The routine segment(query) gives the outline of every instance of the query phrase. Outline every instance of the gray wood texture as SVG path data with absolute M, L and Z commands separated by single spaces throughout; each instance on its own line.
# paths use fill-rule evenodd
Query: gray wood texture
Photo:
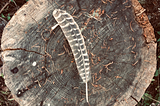
M 59 0 L 30 0 L 25 5 L 18 10 L 4 29 L 1 41 L 1 47 L 3 51 L 1 55 L 3 62 L 3 70 L 5 77 L 5 83 L 11 91 L 16 101 L 22 106 L 85 106 L 89 105 L 94 106 L 132 106 L 137 104 L 140 99 L 153 78 L 156 67 L 156 46 L 154 32 L 152 27 L 148 20 L 147 16 L 145 15 L 144 10 L 136 0 Z M 81 84 L 82 80 L 79 76 L 71 49 L 60 27 L 56 28 L 53 32 L 50 28 L 57 23 L 52 14 L 53 10 L 58 8 L 66 11 L 73 16 L 74 19 L 81 29 L 82 34 L 84 38 L 90 62 L 91 79 L 88 83 L 89 97 L 89 104 L 85 101 L 85 84 Z

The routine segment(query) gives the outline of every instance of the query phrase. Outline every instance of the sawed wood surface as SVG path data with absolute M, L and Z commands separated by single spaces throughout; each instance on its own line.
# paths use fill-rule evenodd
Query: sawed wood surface
M 81 83 L 82 81 L 78 73 L 74 59 L 70 48 L 62 31 L 58 26 L 53 32 L 50 28 L 57 23 L 52 15 L 53 9 L 58 8 L 64 10 L 71 14 L 81 29 L 85 42 L 89 56 L 91 72 L 91 79 L 88 83 L 89 89 L 89 102 L 91 106 L 133 106 L 139 101 L 152 79 L 156 68 L 156 46 L 153 28 L 149 22 L 144 10 L 136 0 L 53 0 L 55 1 L 47 0 L 29 0 L 26 4 L 17 11 L 5 28 L 3 34 L 1 41 L 1 47 L 3 51 L 1 54 L 3 61 L 3 69 L 5 77 L 5 83 L 11 91 L 16 101 L 22 106 L 50 106 L 65 106 L 63 105 L 72 106 L 82 106 L 87 105 L 85 98 L 85 84 Z M 21 91 L 18 98 L 17 95 L 17 91 Z

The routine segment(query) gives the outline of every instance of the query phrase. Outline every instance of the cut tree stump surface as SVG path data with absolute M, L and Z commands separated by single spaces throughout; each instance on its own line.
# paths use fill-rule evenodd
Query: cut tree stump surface
M 16 101 L 22 106 L 81 106 L 88 105 L 85 98 L 85 84 L 81 83 L 82 81 L 78 73 L 72 52 L 68 43 L 60 27 L 58 27 L 52 31 L 51 27 L 57 24 L 57 23 L 52 15 L 53 10 L 57 8 L 64 10 L 71 14 L 81 29 L 85 42 L 89 56 L 91 72 L 91 79 L 88 83 L 89 97 L 89 104 L 92 106 L 131 106 L 136 105 L 149 85 L 154 75 L 156 68 L 156 47 L 154 31 L 144 12 L 145 11 L 137 1 L 138 0 L 57 0 L 53 1 L 49 0 L 29 0 L 25 5 L 18 10 L 4 29 L 1 41 L 1 47 L 3 51 L 1 55 L 3 62 L 3 70 L 5 77 L 5 82 L 7 86 L 11 91 Z

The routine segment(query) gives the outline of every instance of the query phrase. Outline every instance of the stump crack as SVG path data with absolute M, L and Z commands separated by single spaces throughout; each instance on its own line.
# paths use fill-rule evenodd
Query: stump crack
M 138 105 L 138 100 L 134 97 L 131 95 L 130 97 L 136 101 Z
M 42 54 L 38 52 L 29 50 L 22 48 L 8 48 L 1 51 L 5 52 L 3 51 L 16 50 L 23 50 L 28 52 L 32 52 L 40 55 L 47 56 L 44 54 Z

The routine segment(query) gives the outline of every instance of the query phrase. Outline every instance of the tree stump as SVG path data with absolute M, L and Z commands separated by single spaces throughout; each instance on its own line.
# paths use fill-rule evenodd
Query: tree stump
M 85 98 L 85 84 L 81 83 L 82 81 L 78 73 L 72 52 L 68 43 L 60 27 L 57 27 L 54 31 L 50 28 L 57 23 L 52 15 L 53 10 L 57 8 L 64 10 L 71 14 L 81 29 L 82 34 L 84 38 L 87 49 L 89 55 L 91 72 L 91 79 L 88 83 L 89 97 L 89 104 L 92 106 L 131 106 L 136 105 L 140 99 L 153 78 L 156 67 L 156 46 L 154 32 L 152 27 L 148 20 L 147 16 L 145 15 L 144 10 L 136 0 L 53 0 L 29 0 L 26 4 L 17 11 L 5 28 L 3 34 L 1 42 L 1 47 L 3 51 L 1 55 L 3 62 L 3 70 L 5 77 L 5 83 L 11 91 L 16 101 L 22 106 L 81 106 L 88 105 Z

